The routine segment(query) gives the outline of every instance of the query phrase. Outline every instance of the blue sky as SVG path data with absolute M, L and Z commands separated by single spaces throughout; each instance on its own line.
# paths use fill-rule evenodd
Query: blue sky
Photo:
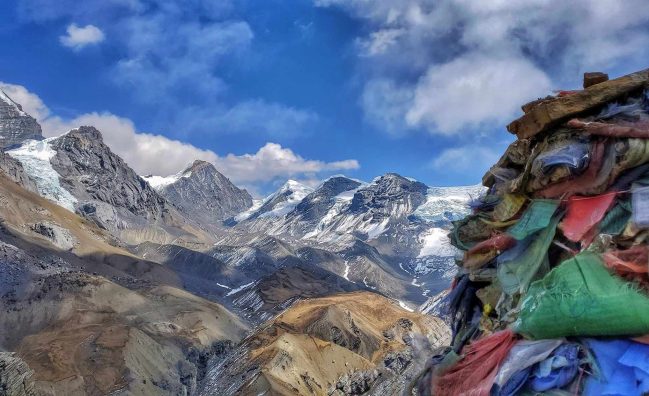
M 0 79 L 7 90 L 42 122 L 46 134 L 55 135 L 82 123 L 95 124 L 104 134 L 106 141 L 140 173 L 171 174 L 196 157 L 211 161 L 234 181 L 262 195 L 289 177 L 313 183 L 335 172 L 367 180 L 386 172 L 397 172 L 432 185 L 475 184 L 512 139 L 503 127 L 520 113 L 520 104 L 560 88 L 578 88 L 584 70 L 603 70 L 615 76 L 647 67 L 649 8 L 641 1 L 554 1 L 382 0 L 262 0 L 234 1 L 184 0 L 6 0 L 0 3 Z

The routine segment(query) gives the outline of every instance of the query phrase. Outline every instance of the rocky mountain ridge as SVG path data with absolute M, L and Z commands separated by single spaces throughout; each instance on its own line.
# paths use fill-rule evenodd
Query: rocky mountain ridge
M 197 240 L 210 240 L 206 233 L 200 231 L 195 223 L 181 213 L 158 193 L 104 143 L 101 132 L 93 127 L 81 126 L 58 137 L 41 140 L 25 140 L 22 145 L 5 152 L 21 164 L 29 179 L 33 181 L 39 194 L 74 212 L 92 221 L 100 227 L 109 231 L 128 243 L 138 243 L 144 240 L 169 241 L 180 238 L 190 241 Z

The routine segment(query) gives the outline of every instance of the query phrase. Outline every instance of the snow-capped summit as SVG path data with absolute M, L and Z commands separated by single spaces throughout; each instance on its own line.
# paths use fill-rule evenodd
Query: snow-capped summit
M 289 180 L 284 184 L 278 190 L 270 195 L 264 200 L 259 208 L 253 213 L 247 219 L 282 217 L 290 212 L 308 195 L 313 191 L 313 189 L 295 180 Z
M 251 207 L 253 203 L 252 198 L 246 190 L 238 188 L 226 177 L 217 170 L 212 163 L 200 160 L 196 160 L 182 171 L 175 175 L 166 177 L 154 176 L 143 177 L 145 180 L 170 202 L 180 209 L 182 213 L 198 223 L 208 227 L 218 226 L 225 220 Z
M 0 90 L 0 148 L 10 147 L 21 143 L 28 140 L 42 140 L 43 138 L 41 127 L 35 119 L 23 111 L 22 107 L 8 96 L 4 91 Z
M 289 214 L 288 218 L 298 218 L 303 221 L 320 220 L 336 202 L 336 197 L 344 193 L 355 192 L 358 187 L 362 185 L 361 182 L 342 176 L 336 176 L 327 179 L 322 183 L 312 192 L 306 196 L 296 207 L 296 209 Z

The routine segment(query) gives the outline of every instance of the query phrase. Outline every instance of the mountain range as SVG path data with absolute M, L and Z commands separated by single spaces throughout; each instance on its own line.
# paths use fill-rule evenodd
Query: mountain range
M 418 181 L 389 172 L 367 183 L 340 175 L 333 176 L 312 187 L 291 179 L 264 199 L 254 199 L 245 189 L 239 188 L 210 163 L 196 160 L 174 176 L 139 175 L 105 144 L 101 132 L 91 126 L 80 126 L 57 137 L 44 138 L 37 121 L 23 111 L 21 106 L 2 92 L 0 98 L 0 297 L 3 317 L 0 321 L 0 389 L 7 394 L 51 395 L 72 394 L 349 394 L 398 392 L 417 374 L 424 355 L 419 352 L 448 343 L 449 331 L 443 321 L 417 311 L 419 304 L 430 303 L 447 287 L 455 272 L 455 251 L 446 238 L 451 222 L 469 213 L 469 202 L 482 193 L 482 187 L 430 187 Z

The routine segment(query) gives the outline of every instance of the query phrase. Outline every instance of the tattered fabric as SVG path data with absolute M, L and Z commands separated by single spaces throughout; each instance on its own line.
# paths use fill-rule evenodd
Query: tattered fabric
M 584 390 L 584 395 L 631 396 L 646 394 L 649 390 L 649 346 L 627 340 L 606 340 L 588 339 L 587 344 L 595 358 L 599 369 L 600 377 L 591 376 L 587 379 Z
M 568 200 L 566 216 L 560 226 L 565 237 L 574 242 L 581 241 L 589 230 L 600 222 L 605 215 L 615 199 L 616 193 L 609 193 L 598 196 L 590 197 L 573 196 Z
M 550 222 L 553 215 L 556 211 L 560 203 L 558 200 L 533 200 L 530 204 L 518 222 L 507 230 L 507 233 L 517 240 L 522 240 L 534 233 L 547 227 Z
M 541 339 L 572 336 L 605 336 L 638 335 L 649 333 L 649 299 L 646 295 L 618 277 L 609 273 L 598 254 L 590 252 L 583 252 L 573 258 L 565 261 L 540 280 L 532 284 L 522 303 L 520 313 L 515 325 L 515 331 L 534 339 Z
M 615 149 L 604 141 L 598 141 L 594 146 L 588 168 L 581 175 L 569 180 L 563 181 L 549 186 L 543 190 L 536 193 L 539 198 L 554 198 L 569 197 L 576 194 L 595 194 L 607 187 L 607 182 L 615 164 Z
M 505 234 L 498 234 L 489 239 L 482 242 L 476 245 L 467 251 L 464 257 L 463 266 L 466 268 L 473 269 L 481 267 L 491 260 L 495 258 L 500 251 L 508 249 L 515 244 L 516 240 L 509 235 Z
M 649 139 L 649 125 L 645 120 L 637 123 L 623 125 L 617 124 L 611 124 L 600 122 L 587 122 L 577 119 L 572 119 L 567 124 L 570 128 L 580 129 L 592 135 L 615 137 L 623 137 Z
M 646 275 L 649 271 L 649 247 L 645 245 L 637 245 L 625 250 L 610 251 L 603 254 L 602 256 L 606 265 L 620 275 L 625 276 L 632 276 L 642 274 Z
M 433 394 L 437 396 L 488 396 L 501 363 L 515 343 L 515 334 L 510 330 L 504 330 L 481 339 L 465 347 L 463 357 L 456 365 L 436 381 Z
M 504 292 L 510 295 L 519 292 L 524 293 L 534 279 L 545 274 L 549 269 L 549 265 L 547 261 L 547 252 L 554 238 L 557 225 L 560 219 L 559 215 L 554 217 L 544 229 L 537 234 L 531 236 L 527 238 L 523 244 L 519 242 L 522 247 L 527 243 L 530 244 L 517 256 L 513 257 L 509 260 L 498 260 L 498 267 L 497 272 L 500 283 Z M 546 270 L 541 271 L 542 267 Z

